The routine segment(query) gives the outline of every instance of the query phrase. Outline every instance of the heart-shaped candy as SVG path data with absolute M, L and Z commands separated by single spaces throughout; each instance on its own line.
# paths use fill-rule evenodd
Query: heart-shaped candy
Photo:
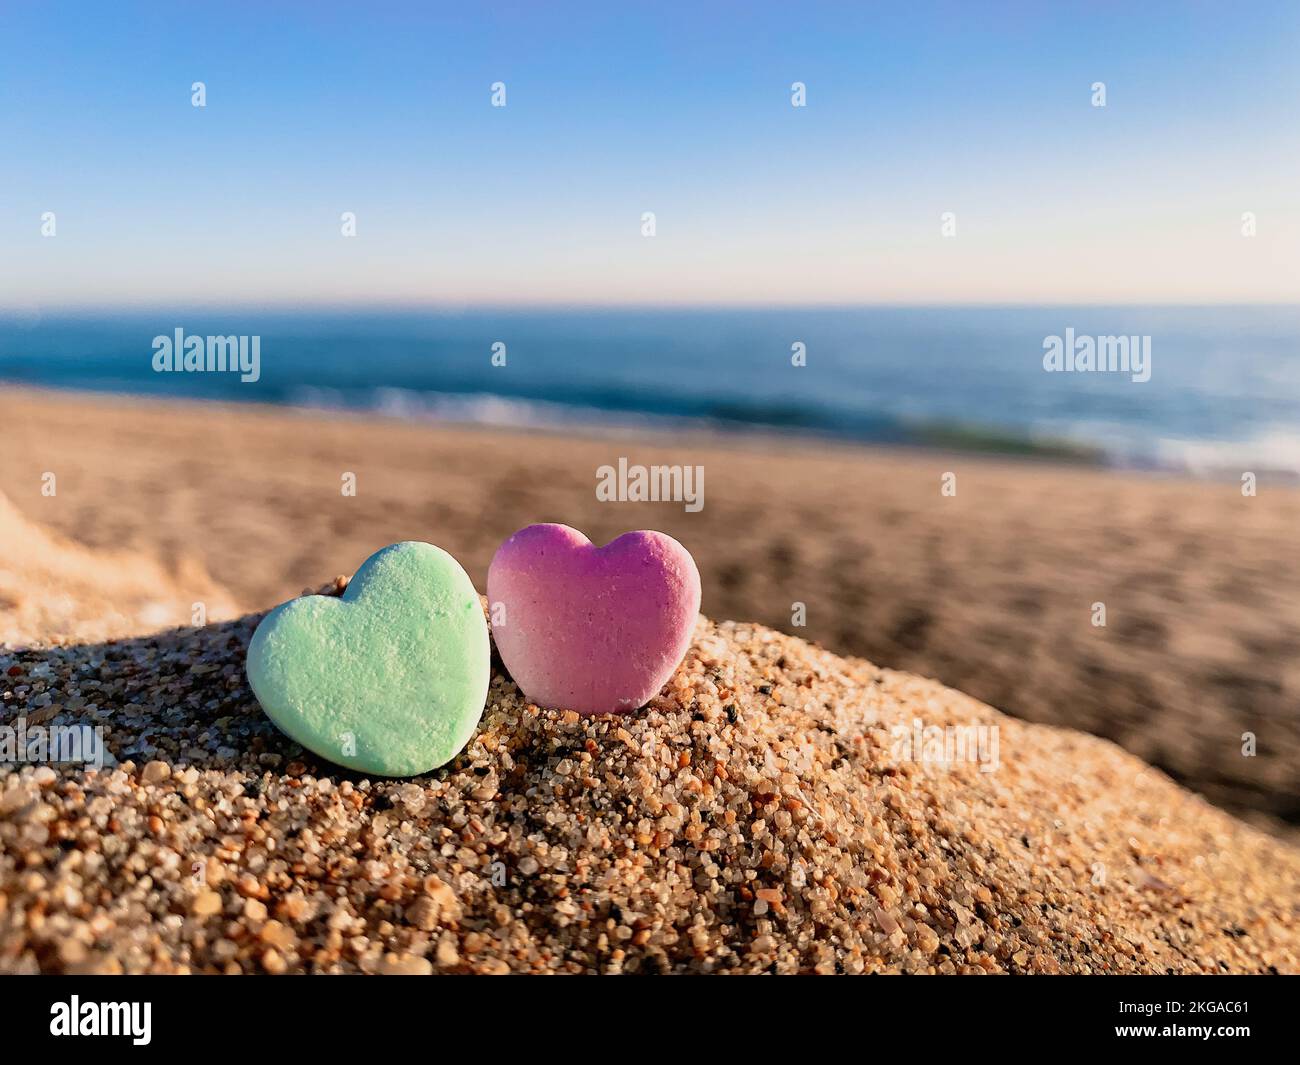
M 490 673 L 490 646 L 480 600 L 467 574 L 450 554 L 428 543 L 402 542 L 377 551 L 359 568 L 341 598 L 314 595 L 296 599 L 274 609 L 258 625 L 246 655 L 249 682 L 266 713 L 283 732 L 312 752 L 350 769 L 388 777 L 422 774 L 449 761 L 465 747 L 483 712 Z
M 488 591 L 494 638 L 505 666 L 528 699 L 544 707 L 570 709 L 585 714 L 629 712 L 649 702 L 673 673 L 687 651 L 699 610 L 701 592 L 699 573 L 689 552 L 672 537 L 653 531 L 629 532 L 599 549 L 578 530 L 559 524 L 537 524 L 517 532 L 498 549 L 488 572 Z

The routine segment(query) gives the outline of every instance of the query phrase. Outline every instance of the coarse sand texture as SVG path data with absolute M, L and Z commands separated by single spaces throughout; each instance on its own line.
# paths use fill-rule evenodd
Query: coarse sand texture
M 264 716 L 245 681 L 243 658 L 259 617 L 93 645 L 41 646 L 0 653 L 5 711 L 101 724 L 120 765 L 95 772 L 72 766 L 0 770 L 0 967 L 6 971 L 727 972 L 1299 972 L 1300 853 L 1210 806 L 1110 743 L 1072 731 L 1020 722 L 936 683 L 838 656 L 756 625 L 700 621 L 683 663 L 641 714 L 588 718 L 530 705 L 501 669 L 493 670 L 485 714 L 462 754 L 441 770 L 408 782 L 354 775 L 306 754 Z M 999 729 L 998 766 L 901 760 L 894 736 L 925 726 L 982 725 Z

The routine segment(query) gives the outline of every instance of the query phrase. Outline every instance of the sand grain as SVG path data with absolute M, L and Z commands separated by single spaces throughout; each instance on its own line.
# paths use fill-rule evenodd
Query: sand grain
M 47 767 L 0 771 L 0 967 L 7 971 L 138 972 L 1299 972 L 1300 854 L 1191 795 L 1110 743 L 1067 730 L 1022 723 L 936 683 L 834 655 L 759 626 L 700 621 L 688 659 L 645 713 L 623 718 L 584 718 L 529 706 L 497 664 L 483 721 L 467 750 L 446 769 L 413 781 L 362 779 L 319 762 L 278 733 L 259 709 L 243 677 L 243 653 L 258 617 L 86 647 L 41 647 L 0 655 L 6 720 L 47 698 L 67 708 L 54 719 L 103 723 L 120 765 L 100 771 Z M 924 723 L 997 725 L 1000 768 L 898 761 L 890 729 Z

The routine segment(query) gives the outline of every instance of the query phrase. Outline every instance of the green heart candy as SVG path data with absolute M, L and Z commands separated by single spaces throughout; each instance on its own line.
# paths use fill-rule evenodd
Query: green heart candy
M 258 626 L 249 645 L 246 668 L 251 687 L 271 720 L 289 737 L 320 756 L 359 772 L 388 776 L 415 776 L 447 763 L 466 746 L 483 712 L 490 675 L 489 635 L 479 598 L 467 574 L 451 555 L 431 544 L 409 541 L 382 548 L 364 562 L 340 598 L 315 595 L 296 599 L 271 610 Z

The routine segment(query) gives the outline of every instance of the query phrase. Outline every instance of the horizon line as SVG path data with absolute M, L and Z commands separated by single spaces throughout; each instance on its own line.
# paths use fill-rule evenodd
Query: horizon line
M 1063 308 L 1140 308 L 1155 309 L 1300 308 L 1300 300 L 1082 300 L 986 301 L 964 300 L 934 301 L 837 301 L 792 303 L 647 301 L 592 302 L 536 301 L 497 302 L 491 301 L 432 301 L 380 300 L 345 302 L 322 300 L 290 301 L 245 301 L 189 302 L 181 300 L 159 303 L 72 303 L 52 305 L 0 305 L 0 321 L 40 319 L 55 316 L 121 316 L 150 313 L 216 313 L 221 311 L 266 313 L 313 312 L 325 314 L 386 313 L 424 313 L 452 315 L 480 312 L 648 312 L 761 311 L 943 310 L 1018 310 Z

